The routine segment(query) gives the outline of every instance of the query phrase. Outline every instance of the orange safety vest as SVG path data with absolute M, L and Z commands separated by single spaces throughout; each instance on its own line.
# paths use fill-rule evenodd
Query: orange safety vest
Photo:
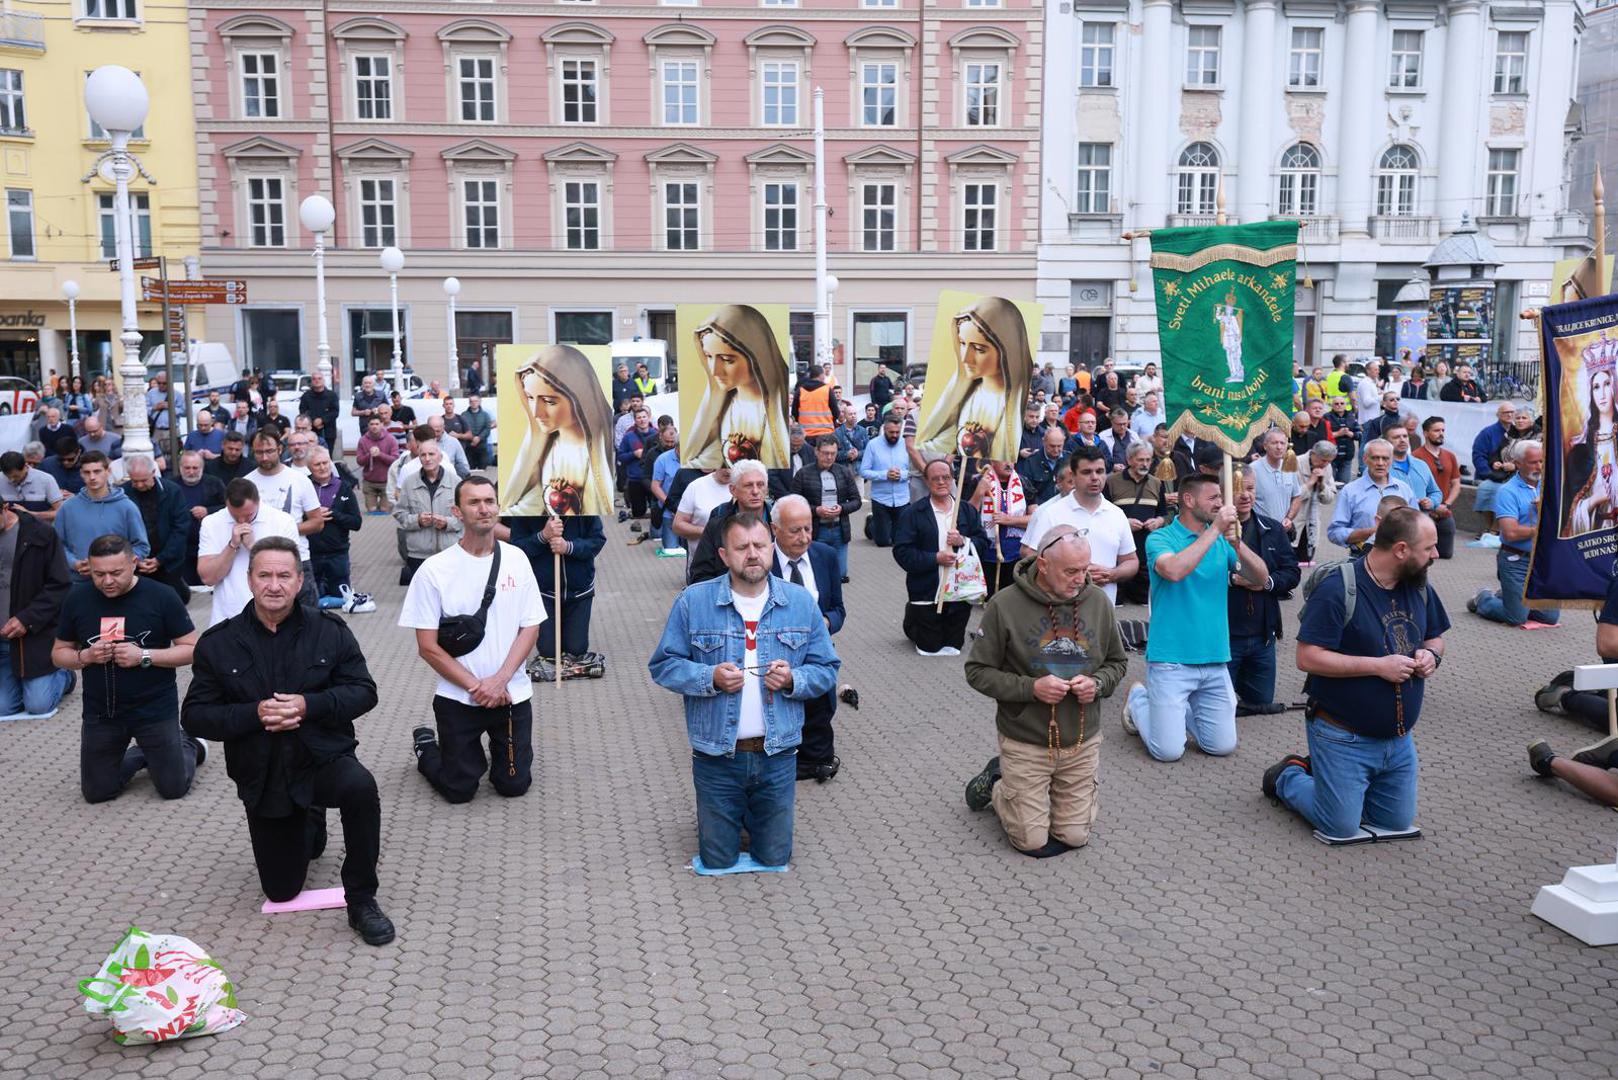
M 798 410 L 798 422 L 802 428 L 806 437 L 812 437 L 834 433 L 835 423 L 832 415 L 830 400 L 833 388 L 828 384 L 824 384 L 814 389 L 799 388 Z

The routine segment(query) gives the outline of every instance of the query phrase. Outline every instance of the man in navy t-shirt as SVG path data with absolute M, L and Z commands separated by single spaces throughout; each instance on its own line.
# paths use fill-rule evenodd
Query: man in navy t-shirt
M 1411 733 L 1419 718 L 1425 683 L 1443 662 L 1442 634 L 1451 626 L 1440 600 L 1426 582 L 1428 568 L 1438 559 L 1436 527 L 1429 516 L 1405 506 L 1384 515 L 1379 524 L 1369 553 L 1319 582 L 1305 604 L 1297 634 L 1297 665 L 1306 675 L 1308 756 L 1288 755 L 1263 774 L 1263 793 L 1288 805 L 1328 838 L 1346 839 L 1358 834 L 1362 825 L 1400 833 L 1414 827 L 1417 790 L 1417 757 Z M 1354 573 L 1356 601 L 1349 615 L 1344 574 Z

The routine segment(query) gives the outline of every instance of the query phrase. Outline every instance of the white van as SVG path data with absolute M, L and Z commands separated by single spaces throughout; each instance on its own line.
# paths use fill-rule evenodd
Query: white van
M 175 355 L 173 359 L 174 389 L 188 394 L 190 401 L 195 402 L 206 399 L 210 390 L 218 389 L 223 397 L 228 397 L 232 387 L 241 377 L 227 345 L 217 342 L 191 342 L 185 356 Z M 148 380 L 165 371 L 163 346 L 157 346 L 147 351 L 145 358 Z

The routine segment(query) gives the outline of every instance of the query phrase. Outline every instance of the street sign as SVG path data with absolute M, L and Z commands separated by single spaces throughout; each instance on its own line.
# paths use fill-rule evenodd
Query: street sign
M 243 304 L 247 299 L 247 284 L 243 279 L 172 280 L 168 281 L 167 298 L 169 303 L 180 305 Z M 144 276 L 141 280 L 143 302 L 161 302 L 164 298 L 163 282 L 159 279 Z
M 173 306 L 169 308 L 168 328 L 169 348 L 172 356 L 177 360 L 183 360 L 187 344 L 187 324 L 185 308 L 181 306 Z
M 161 268 L 161 260 L 157 257 L 144 257 L 133 260 L 133 266 L 135 270 L 156 270 Z M 119 271 L 119 260 L 115 257 L 108 260 L 109 270 L 115 273 Z

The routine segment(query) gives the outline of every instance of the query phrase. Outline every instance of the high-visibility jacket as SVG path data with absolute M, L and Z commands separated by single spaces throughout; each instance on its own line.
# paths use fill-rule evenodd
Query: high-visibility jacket
M 649 377 L 644 378 L 637 375 L 633 380 L 635 386 L 640 395 L 644 398 L 656 394 L 657 386 L 656 380 Z
M 831 396 L 833 391 L 830 385 L 824 383 L 812 389 L 800 386 L 798 390 L 798 422 L 803 429 L 805 436 L 810 438 L 833 433 L 836 425 L 831 409 Z

